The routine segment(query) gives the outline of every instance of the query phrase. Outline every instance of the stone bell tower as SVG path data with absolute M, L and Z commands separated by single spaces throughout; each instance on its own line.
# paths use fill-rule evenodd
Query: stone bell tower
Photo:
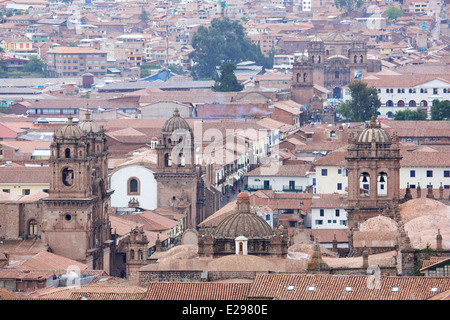
M 173 210 L 187 215 L 187 228 L 195 229 L 199 222 L 204 219 L 203 213 L 201 169 L 195 164 L 194 136 L 192 130 L 186 121 L 180 115 L 178 109 L 175 109 L 173 116 L 165 122 L 158 138 L 157 153 L 157 167 L 155 175 L 157 182 L 157 208 L 169 208 Z
M 292 100 L 300 104 L 309 105 L 310 101 L 314 95 L 313 69 L 313 68 L 306 55 L 300 55 L 295 61 L 293 67 L 293 79 L 291 89 Z
M 89 118 L 91 114 L 87 113 L 85 120 L 78 125 L 74 124 L 71 115 L 68 119 L 68 123 L 55 132 L 51 147 L 51 156 L 49 160 L 51 175 L 50 182 L 49 197 L 44 200 L 42 234 L 42 238 L 49 246 L 54 253 L 88 264 L 93 269 L 102 269 L 110 273 L 111 268 L 110 261 L 111 232 L 108 212 L 110 197 L 113 191 L 108 189 L 106 140 L 104 130 Z
M 400 162 L 401 158 L 398 137 L 395 133 L 392 138 L 376 121 L 375 117 L 372 117 L 371 121 L 367 124 L 366 128 L 355 137 L 350 137 L 349 141 L 348 154 L 346 155 L 348 175 L 348 208 L 347 206 L 349 228 L 355 231 L 359 230 L 359 224 L 372 217 L 382 214 L 389 215 L 393 219 L 395 214 L 390 208 L 397 208 L 400 198 Z

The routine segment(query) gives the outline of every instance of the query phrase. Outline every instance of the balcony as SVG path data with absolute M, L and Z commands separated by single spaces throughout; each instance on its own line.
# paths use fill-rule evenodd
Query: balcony
M 249 191 L 266 190 L 272 190 L 272 186 L 256 185 L 249 185 L 247 189 Z
M 283 186 L 282 189 L 283 192 L 303 192 L 303 187 L 301 186 L 290 186 L 286 185 L 288 186 Z

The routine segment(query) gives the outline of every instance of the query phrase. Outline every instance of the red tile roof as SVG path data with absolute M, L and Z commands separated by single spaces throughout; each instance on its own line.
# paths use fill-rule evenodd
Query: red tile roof
M 370 276 L 326 275 L 320 275 L 258 274 L 255 279 L 251 287 L 249 294 L 249 299 L 303 300 L 424 300 L 432 298 L 435 295 L 446 291 L 450 289 L 450 277 L 414 277 L 380 276 L 380 282 L 370 282 Z M 432 288 L 437 288 L 436 292 L 432 292 Z M 346 291 L 346 287 L 351 288 L 351 291 Z M 392 290 L 395 287 L 399 287 L 397 291 Z
M 162 282 L 154 282 L 149 285 L 145 300 L 246 300 L 251 284 L 249 283 L 227 283 L 205 282 L 185 283 L 187 282 L 174 282 L 170 283 Z

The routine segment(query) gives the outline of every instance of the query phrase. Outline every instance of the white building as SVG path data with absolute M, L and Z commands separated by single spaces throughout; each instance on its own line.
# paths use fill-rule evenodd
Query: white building
M 327 155 L 313 162 L 316 172 L 316 183 L 314 189 L 314 193 L 323 194 L 329 194 L 334 193 L 343 194 L 347 194 L 348 181 L 345 156 L 347 152 L 346 146 L 330 153 Z
M 345 195 L 335 194 L 317 194 L 312 196 L 311 207 L 311 213 L 306 216 L 304 224 L 306 228 L 317 229 L 347 229 L 347 214 L 345 207 L 347 204 Z
M 424 190 L 429 184 L 434 189 L 438 189 L 442 185 L 444 189 L 450 189 L 450 152 L 443 152 L 436 149 L 431 146 L 422 146 L 411 143 L 401 144 L 401 152 L 402 158 L 400 162 L 400 189 L 406 189 L 408 184 L 413 189 L 419 185 Z M 316 169 L 316 193 L 323 194 L 330 194 L 334 193 L 343 194 L 347 194 L 348 181 L 345 156 L 347 150 L 343 148 L 333 152 L 321 158 L 313 163 Z
M 381 106 L 378 111 L 379 117 L 388 118 L 392 118 L 397 111 L 416 110 L 420 109 L 430 115 L 433 100 L 450 100 L 450 77 L 448 74 L 436 75 L 420 74 L 414 75 L 404 75 L 389 71 L 383 71 L 373 76 L 369 76 L 361 80 L 369 86 L 377 88 L 378 96 L 381 102 Z M 351 100 L 350 89 L 346 86 L 343 91 L 343 101 Z
M 154 177 L 154 169 L 156 162 L 156 154 L 152 151 L 137 156 L 114 169 L 110 177 L 110 183 L 111 189 L 115 190 L 111 198 L 111 207 L 123 208 L 127 207 L 131 199 L 139 202 L 139 207 L 149 211 L 157 208 L 157 185 L 156 180 Z
M 288 160 L 278 164 L 274 163 L 267 165 L 263 165 L 247 173 L 246 175 L 248 179 L 248 191 L 263 190 L 272 190 L 276 192 L 306 192 L 306 190 L 312 186 L 315 175 L 311 165 L 302 163 L 304 161 Z

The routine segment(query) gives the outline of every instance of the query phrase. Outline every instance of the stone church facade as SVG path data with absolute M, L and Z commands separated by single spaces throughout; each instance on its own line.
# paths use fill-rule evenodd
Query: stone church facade
M 363 75 L 368 71 L 367 52 L 366 44 L 363 40 L 355 39 L 351 39 L 339 32 L 335 32 L 323 40 L 317 36 L 312 39 L 308 44 L 307 51 L 307 56 L 301 56 L 294 62 L 293 69 L 293 78 L 291 91 L 293 100 L 302 104 L 308 104 L 313 97 L 313 86 L 318 85 L 331 91 L 333 97 L 342 98 L 342 87 Z

